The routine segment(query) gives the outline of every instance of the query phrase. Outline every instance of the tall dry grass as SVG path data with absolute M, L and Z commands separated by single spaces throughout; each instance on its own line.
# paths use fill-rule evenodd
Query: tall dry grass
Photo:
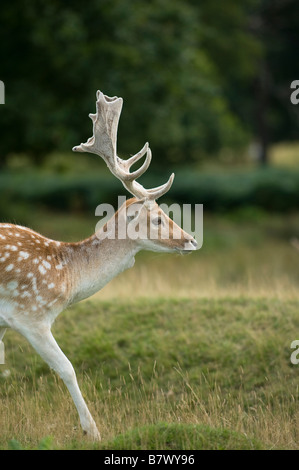
M 294 248 L 290 242 L 286 241 L 279 244 L 271 241 L 251 246 L 238 244 L 235 248 L 231 247 L 206 254 L 204 250 L 184 256 L 180 255 L 148 254 L 137 255 L 134 268 L 121 274 L 95 295 L 96 299 L 111 299 L 116 298 L 133 299 L 137 297 L 157 297 L 200 298 L 206 297 L 211 298 L 244 296 L 255 297 L 276 297 L 282 299 L 298 298 L 299 272 L 299 251 Z
M 173 423 L 203 424 L 215 429 L 227 429 L 249 438 L 253 438 L 267 449 L 299 449 L 299 410 L 290 415 L 290 411 L 298 400 L 297 396 L 288 394 L 284 402 L 269 390 L 262 401 L 253 390 L 250 407 L 242 389 L 235 395 L 221 389 L 221 384 L 214 383 L 209 393 L 202 394 L 201 383 L 207 382 L 207 378 L 202 374 L 198 385 L 194 386 L 188 378 L 188 374 L 178 367 L 177 379 L 182 381 L 182 392 L 179 397 L 173 400 L 171 389 L 167 392 L 160 390 L 155 379 L 146 390 L 143 386 L 145 380 L 140 372 L 133 376 L 130 391 L 126 391 L 125 378 L 119 377 L 124 385 L 117 390 L 108 387 L 103 395 L 95 388 L 93 380 L 86 374 L 79 374 L 79 379 L 91 411 L 95 418 L 105 442 L 131 429 L 162 422 Z M 85 449 L 97 447 L 82 433 L 74 406 L 61 381 L 56 378 L 46 379 L 41 377 L 38 384 L 31 385 L 21 382 L 16 390 L 8 390 L 5 398 L 2 393 L 0 414 L 1 430 L 0 448 L 8 448 L 11 439 L 17 439 L 24 448 L 35 448 L 44 436 L 53 436 L 53 448 L 72 449 Z

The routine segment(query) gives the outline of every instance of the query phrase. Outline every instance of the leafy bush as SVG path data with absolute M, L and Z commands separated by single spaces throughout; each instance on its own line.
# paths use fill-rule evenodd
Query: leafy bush
M 169 193 L 165 196 L 164 200 L 170 202 L 198 204 L 203 204 L 206 211 L 226 211 L 238 209 L 244 207 L 256 207 L 266 211 L 285 212 L 297 210 L 299 206 L 299 171 L 275 168 L 237 171 L 227 173 L 213 173 L 185 170 L 178 171 L 173 185 Z M 94 210 L 98 204 L 105 202 L 117 205 L 117 195 L 129 195 L 119 182 L 109 174 L 86 174 L 80 177 L 66 174 L 52 175 L 35 172 L 25 174 L 3 173 L 0 177 L 1 198 L 0 203 L 0 217 L 9 217 L 9 204 L 25 204 L 43 206 L 47 208 L 62 211 L 79 212 L 85 210 Z M 152 187 L 165 181 L 168 175 L 164 174 L 155 175 L 152 171 L 151 175 L 146 175 L 141 179 L 145 187 Z

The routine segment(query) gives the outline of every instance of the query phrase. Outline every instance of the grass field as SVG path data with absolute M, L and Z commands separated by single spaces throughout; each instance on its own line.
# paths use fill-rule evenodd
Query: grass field
M 54 324 L 53 331 L 58 343 L 74 365 L 80 386 L 104 439 L 100 444 L 91 444 L 81 431 L 75 408 L 62 381 L 53 374 L 22 337 L 10 330 L 5 336 L 6 364 L 0 367 L 0 448 L 111 449 L 299 449 L 299 401 L 298 396 L 299 366 L 291 363 L 291 342 L 299 337 L 299 301 L 297 288 L 299 279 L 299 254 L 289 241 L 299 234 L 299 223 L 297 214 L 282 217 L 266 215 L 248 210 L 226 216 L 204 216 L 204 244 L 200 251 L 187 257 L 147 253 L 138 255 L 134 268 L 122 274 L 91 299 L 75 306 L 63 313 Z M 68 240 L 80 238 L 93 232 L 93 221 L 55 215 L 55 234 L 52 230 L 51 215 L 41 215 L 29 225 L 50 236 Z
M 290 344 L 297 336 L 299 321 L 297 300 L 255 299 L 241 297 L 215 299 L 141 299 L 131 302 L 94 300 L 82 303 L 66 312 L 55 324 L 54 333 L 63 350 L 71 359 L 78 374 L 79 382 L 102 433 L 104 443 L 92 446 L 82 434 L 74 407 L 62 382 L 53 374 L 25 341 L 13 332 L 8 332 L 6 340 L 8 374 L 3 371 L 1 379 L 1 448 L 8 448 L 12 439 L 16 440 L 25 448 L 34 448 L 47 436 L 53 436 L 51 448 L 148 448 L 152 449 L 235 448 L 298 448 L 298 421 L 299 417 L 298 388 L 298 367 L 290 362 Z

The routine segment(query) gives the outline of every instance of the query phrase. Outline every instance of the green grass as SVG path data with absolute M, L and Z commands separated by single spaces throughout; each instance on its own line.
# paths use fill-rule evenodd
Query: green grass
M 149 425 L 134 429 L 126 433 L 119 435 L 115 438 L 100 446 L 101 449 L 128 450 L 137 450 L 141 449 L 154 450 L 231 450 L 245 449 L 250 450 L 255 449 L 259 450 L 263 448 L 261 444 L 239 433 L 225 429 L 220 429 L 214 428 L 204 425 L 173 423 L 158 423 L 153 425 Z
M 116 436 L 114 439 L 98 444 L 91 445 L 90 448 L 100 450 L 170 450 L 258 450 L 262 450 L 263 447 L 261 443 L 248 437 L 243 434 L 225 429 L 215 429 L 205 425 L 174 423 L 156 423 L 158 424 L 147 425 L 135 428 Z M 34 450 L 49 450 L 60 449 L 55 446 L 53 436 L 47 436 L 40 441 L 35 448 L 27 448 Z M 11 439 L 8 444 L 9 450 L 26 450 L 17 439 Z M 68 448 L 74 450 L 83 450 L 87 447 L 75 441 Z
M 290 362 L 290 343 L 299 336 L 299 301 L 240 297 L 215 299 L 140 299 L 133 302 L 93 300 L 81 303 L 64 313 L 54 325 L 54 335 L 76 369 L 80 385 L 104 438 L 101 444 L 91 444 L 81 432 L 74 406 L 64 386 L 20 336 L 10 330 L 5 338 L 7 364 L 0 369 L 0 420 L 1 426 L 0 448 L 4 449 L 16 446 L 23 448 L 37 448 L 41 443 L 51 448 L 76 449 L 100 448 L 111 449 L 165 449 L 298 448 L 298 367 Z M 8 369 L 11 375 L 1 372 Z

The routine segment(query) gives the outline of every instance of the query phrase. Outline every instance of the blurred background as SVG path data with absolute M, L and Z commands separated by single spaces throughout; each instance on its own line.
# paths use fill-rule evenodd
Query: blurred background
M 103 296 L 136 294 L 136 279 L 140 295 L 173 294 L 187 296 L 229 294 L 295 295 L 299 279 L 297 240 L 299 236 L 298 204 L 299 200 L 299 106 L 291 103 L 291 83 L 299 78 L 298 48 L 299 44 L 299 3 L 295 0 L 227 0 L 225 4 L 215 0 L 155 0 L 147 2 L 118 0 L 63 1 L 3 1 L 1 5 L 0 51 L 1 59 L 0 79 L 5 83 L 5 105 L 0 106 L 0 219 L 26 225 L 52 238 L 75 241 L 92 234 L 98 219 L 94 214 L 97 205 L 104 202 L 117 205 L 117 196 L 126 193 L 120 182 L 111 176 L 102 160 L 94 155 L 72 153 L 70 149 L 92 135 L 92 125 L 87 113 L 94 112 L 96 90 L 123 97 L 124 103 L 118 134 L 118 152 L 124 159 L 135 153 L 149 140 L 153 155 L 151 167 L 140 180 L 147 187 L 159 185 L 174 171 L 176 176 L 172 189 L 162 201 L 204 205 L 204 243 L 200 252 L 185 258 L 152 254 L 141 255 L 135 268 L 103 290 Z

